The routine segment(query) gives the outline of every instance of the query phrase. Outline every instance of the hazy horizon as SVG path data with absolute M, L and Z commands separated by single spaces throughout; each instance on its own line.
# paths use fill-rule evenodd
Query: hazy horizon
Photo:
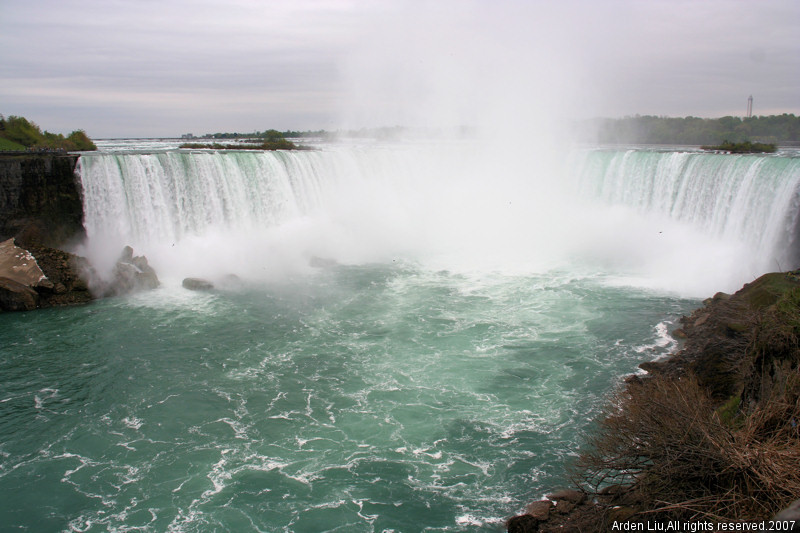
M 790 0 L 771 0 L 757 4 L 736 0 L 634 2 L 629 0 L 546 2 L 421 1 L 306 0 L 284 4 L 243 0 L 229 2 L 172 0 L 160 2 L 37 1 L 8 0 L 0 8 L 0 45 L 11 52 L 0 57 L 0 113 L 27 117 L 48 131 L 65 133 L 82 128 L 92 138 L 161 137 L 236 131 L 346 129 L 366 127 L 452 128 L 464 125 L 492 134 L 501 131 L 521 136 L 545 131 L 557 121 L 640 115 L 713 118 L 745 115 L 748 96 L 754 95 L 754 115 L 800 114 L 800 4 Z

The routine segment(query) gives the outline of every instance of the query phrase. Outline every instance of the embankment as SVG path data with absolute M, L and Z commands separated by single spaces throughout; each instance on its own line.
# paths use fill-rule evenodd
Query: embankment
M 75 173 L 78 156 L 59 153 L 0 154 L 0 241 L 3 252 L 0 258 L 0 310 L 28 310 L 37 308 L 84 303 L 92 299 L 85 279 L 89 266 L 85 260 L 60 249 L 84 237 L 83 210 L 80 185 Z M 26 279 L 20 269 L 35 268 L 42 277 L 41 281 Z
M 0 153 L 0 242 L 14 237 L 18 244 L 26 247 L 41 246 L 59 248 L 85 236 L 80 182 L 74 173 L 79 156 L 67 154 L 40 154 L 8 155 Z

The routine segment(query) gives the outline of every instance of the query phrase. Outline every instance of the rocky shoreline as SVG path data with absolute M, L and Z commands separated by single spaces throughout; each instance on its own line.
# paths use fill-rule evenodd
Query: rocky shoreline
M 12 238 L 0 243 L 0 311 L 26 311 L 61 306 L 86 304 L 94 299 L 125 294 L 141 290 L 154 289 L 160 285 L 157 275 L 144 256 L 134 256 L 132 248 L 125 246 L 108 280 L 100 277 L 85 258 L 54 248 L 36 245 L 23 248 Z
M 93 300 L 85 272 L 90 268 L 85 259 L 57 249 L 38 246 L 24 248 L 17 246 L 13 238 L 0 243 L 0 311 L 24 311 L 57 306 L 83 304 Z
M 712 523 L 768 520 L 775 517 L 794 522 L 794 531 L 800 531 L 800 408 L 800 271 L 765 274 L 731 295 L 719 293 L 681 321 L 682 327 L 672 334 L 685 340 L 680 350 L 668 359 L 640 364 L 647 375 L 630 375 L 611 400 L 598 434 L 593 436 L 578 462 L 569 468 L 576 486 L 549 494 L 546 499 L 528 504 L 524 513 L 510 518 L 505 525 L 509 533 L 546 532 L 599 532 L 640 527 L 657 522 L 679 521 Z

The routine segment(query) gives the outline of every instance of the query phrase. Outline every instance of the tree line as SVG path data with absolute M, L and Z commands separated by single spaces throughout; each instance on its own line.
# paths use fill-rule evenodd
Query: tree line
M 11 115 L 7 118 L 0 114 L 0 150 L 49 150 L 86 151 L 97 150 L 95 145 L 83 130 L 76 130 L 66 136 L 41 130 L 39 126 L 23 117 Z
M 707 145 L 720 144 L 724 142 L 739 143 L 750 141 L 769 143 L 796 142 L 800 141 L 800 118 L 792 114 L 758 116 L 744 118 L 729 116 L 714 119 L 691 117 L 679 118 L 639 115 L 615 119 L 595 119 L 588 125 L 578 126 L 583 129 L 582 138 L 603 143 L 620 143 Z M 595 139 L 588 139 L 587 131 L 597 136 Z

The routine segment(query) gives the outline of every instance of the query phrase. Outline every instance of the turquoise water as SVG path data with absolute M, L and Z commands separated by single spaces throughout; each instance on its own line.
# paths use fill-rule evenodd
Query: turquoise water
M 89 306 L 0 315 L 0 529 L 7 531 L 500 531 L 503 520 L 545 491 L 566 483 L 564 466 L 577 451 L 606 393 L 639 363 L 673 348 L 664 323 L 696 307 L 697 301 L 615 286 L 601 276 L 578 277 L 562 271 L 522 275 L 465 275 L 394 263 L 333 267 L 279 282 L 254 284 L 199 294 L 171 285 L 133 296 L 99 301 Z
M 587 149 L 559 155 L 450 142 L 323 146 L 323 150 L 296 152 L 177 151 L 168 147 L 84 154 L 79 161 L 88 240 L 80 250 L 100 272 L 110 271 L 124 244 L 147 256 L 163 283 L 156 291 L 100 301 L 84 307 L 0 315 L 0 531 L 232 531 L 339 532 L 502 531 L 504 520 L 544 493 L 568 483 L 565 467 L 578 453 L 609 392 L 640 364 L 676 348 L 668 331 L 703 298 L 721 290 L 731 292 L 766 271 L 797 261 L 800 158 L 796 152 L 767 156 L 729 156 L 688 151 Z M 207 277 L 221 288 L 206 294 L 184 290 L 182 278 Z

